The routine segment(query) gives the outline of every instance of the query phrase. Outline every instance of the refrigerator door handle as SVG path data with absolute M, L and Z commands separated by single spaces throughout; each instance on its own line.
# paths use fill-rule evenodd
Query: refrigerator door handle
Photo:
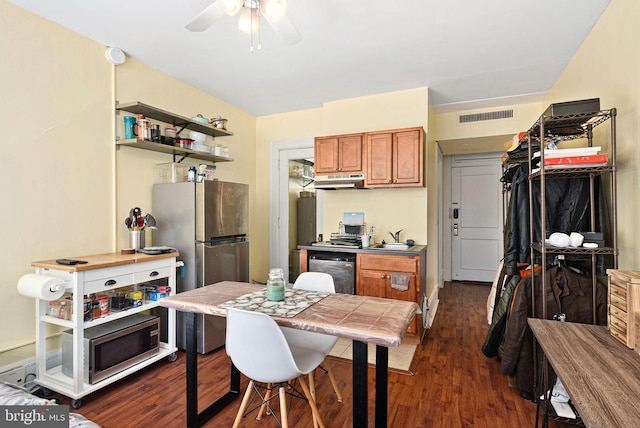
M 206 246 L 211 246 L 228 244 L 241 243 L 248 242 L 246 235 L 240 235 L 242 236 L 227 237 L 219 238 L 215 238 L 210 240 L 202 241 L 195 241 L 199 244 L 203 244 Z

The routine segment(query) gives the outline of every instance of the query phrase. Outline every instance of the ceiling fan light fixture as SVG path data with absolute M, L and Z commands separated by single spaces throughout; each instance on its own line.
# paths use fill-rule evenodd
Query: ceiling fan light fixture
M 280 20 L 286 14 L 287 4 L 286 0 L 260 0 L 260 6 L 266 18 L 271 22 L 276 22 Z
M 244 0 L 220 0 L 222 1 L 222 5 L 224 10 L 227 15 L 232 16 L 236 15 L 238 11 L 242 8 L 244 4 Z
M 244 6 L 246 7 L 242 7 L 241 13 L 238 25 L 239 30 L 246 33 L 258 33 L 260 29 L 259 26 L 259 18 L 258 9 Z

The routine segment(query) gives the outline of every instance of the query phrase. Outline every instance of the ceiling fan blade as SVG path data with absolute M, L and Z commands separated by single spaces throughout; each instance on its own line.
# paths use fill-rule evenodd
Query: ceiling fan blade
M 302 39 L 302 35 L 295 26 L 288 18 L 286 15 L 280 19 L 276 22 L 273 22 L 268 19 L 267 20 L 272 27 L 275 31 L 283 40 L 287 44 L 293 44 L 297 43 Z
M 225 15 L 225 11 L 222 4 L 222 0 L 216 0 L 210 5 L 206 8 L 185 26 L 186 29 L 193 32 L 201 32 L 205 30 L 210 27 L 213 23 Z

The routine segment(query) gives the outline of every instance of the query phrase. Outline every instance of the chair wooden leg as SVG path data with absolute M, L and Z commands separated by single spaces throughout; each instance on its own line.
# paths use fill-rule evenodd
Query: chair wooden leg
M 342 402 L 343 400 L 341 393 L 331 367 L 327 358 L 323 363 L 323 368 L 324 366 L 326 370 L 335 392 L 338 399 L 338 402 Z
M 279 388 L 280 400 L 281 420 L 282 428 L 288 428 L 288 418 L 286 402 L 285 385 L 286 384 L 281 384 Z
M 318 424 L 322 428 L 326 428 L 323 422 L 317 407 L 315 401 L 311 395 L 309 388 L 306 381 L 304 380 L 304 376 L 300 376 L 300 383 L 302 387 L 306 397 L 312 410 L 312 412 Z
M 316 401 L 315 384 L 315 378 L 314 380 L 315 373 L 315 369 L 308 374 L 310 394 L 314 402 Z M 314 428 L 318 428 L 318 424 L 316 416 L 312 412 L 313 418 L 313 420 Z
M 267 386 L 267 391 L 266 391 L 263 403 L 260 408 L 257 417 L 256 415 L 256 420 L 261 420 L 265 410 L 267 411 L 267 415 L 269 414 L 268 407 L 268 402 L 271 396 L 272 383 L 268 383 Z
M 240 422 L 245 411 L 252 393 L 254 383 L 251 379 L 246 391 L 240 406 L 240 408 L 236 416 L 233 426 L 233 428 L 237 428 L 240 424 Z

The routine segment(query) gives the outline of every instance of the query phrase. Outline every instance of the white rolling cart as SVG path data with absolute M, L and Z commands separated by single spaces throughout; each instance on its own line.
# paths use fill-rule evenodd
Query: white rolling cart
M 84 296 L 108 291 L 137 284 L 164 279 L 171 290 L 169 294 L 174 295 L 176 288 L 176 252 L 156 255 L 108 253 L 74 258 L 88 262 L 84 264 L 62 265 L 53 260 L 33 262 L 37 275 L 45 275 L 63 279 L 72 298 L 72 319 L 57 318 L 48 314 L 48 301 L 36 299 L 36 382 L 43 387 L 45 392 L 49 389 L 72 398 L 72 407 L 76 409 L 81 406 L 81 398 L 158 361 L 166 357 L 173 362 L 176 358 L 176 319 L 175 310 L 169 308 L 167 317 L 166 342 L 159 341 L 159 352 L 104 379 L 92 384 L 85 378 L 84 357 L 84 333 L 85 329 L 128 317 L 160 306 L 158 301 L 144 300 L 140 306 L 130 308 L 88 321 L 84 321 Z M 62 365 L 47 368 L 46 336 L 48 323 L 72 329 L 73 350 L 72 355 L 73 377 L 62 372 Z

